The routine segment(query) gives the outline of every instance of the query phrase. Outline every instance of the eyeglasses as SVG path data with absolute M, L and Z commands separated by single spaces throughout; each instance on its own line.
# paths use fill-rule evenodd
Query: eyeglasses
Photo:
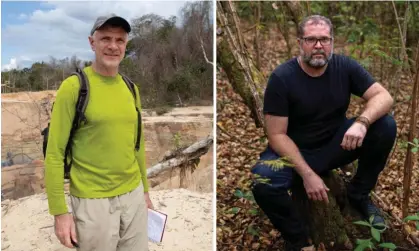
M 314 37 L 304 37 L 300 39 L 302 39 L 304 40 L 306 44 L 310 46 L 314 46 L 319 41 L 322 46 L 325 46 L 330 45 L 333 40 L 333 38 L 325 37 L 318 38 Z

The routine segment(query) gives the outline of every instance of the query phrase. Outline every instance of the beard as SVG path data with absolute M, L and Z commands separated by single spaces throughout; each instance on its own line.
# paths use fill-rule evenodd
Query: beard
M 328 57 L 327 56 L 324 50 L 317 50 L 307 54 L 303 51 L 302 52 L 302 58 L 303 62 L 304 62 L 311 67 L 314 68 L 318 69 L 323 67 L 329 62 L 332 57 L 333 53 L 333 47 Z M 320 55 L 324 56 L 321 58 L 317 58 L 313 56 L 318 56 L 316 55 Z

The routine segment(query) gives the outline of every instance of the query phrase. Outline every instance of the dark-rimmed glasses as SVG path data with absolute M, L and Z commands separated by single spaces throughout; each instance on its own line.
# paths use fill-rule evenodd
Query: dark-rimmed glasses
M 300 39 L 304 40 L 305 43 L 310 46 L 314 46 L 319 41 L 322 46 L 326 46 L 330 45 L 333 40 L 333 38 L 325 37 L 318 38 L 314 37 L 303 37 Z

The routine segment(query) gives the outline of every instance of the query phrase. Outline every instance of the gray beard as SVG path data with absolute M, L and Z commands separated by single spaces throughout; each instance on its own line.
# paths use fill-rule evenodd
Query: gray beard
M 311 67 L 314 68 L 318 69 L 323 67 L 329 62 L 333 55 L 333 47 L 330 53 L 329 57 L 326 57 L 322 59 L 311 58 L 313 57 L 310 55 L 303 54 L 302 57 L 303 62 L 304 62 Z

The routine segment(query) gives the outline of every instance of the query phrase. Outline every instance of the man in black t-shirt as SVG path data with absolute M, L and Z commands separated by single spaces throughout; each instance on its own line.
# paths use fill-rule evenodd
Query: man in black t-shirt
M 303 222 L 287 191 L 291 186 L 294 174 L 301 177 L 309 199 L 328 202 L 328 189 L 319 176 L 325 172 L 342 166 L 358 159 L 357 173 L 347 188 L 349 202 L 366 219 L 373 215 L 376 228 L 383 228 L 385 223 L 378 209 L 371 201 L 369 194 L 376 184 L 379 173 L 383 170 L 396 136 L 396 122 L 388 114 L 393 103 L 392 97 L 365 69 L 352 59 L 346 56 L 333 54 L 333 28 L 329 19 L 315 15 L 303 20 L 298 31 L 298 41 L 300 49 L 300 55 L 280 65 L 272 72 L 267 85 L 264 100 L 264 110 L 269 146 L 260 156 L 260 160 L 272 160 L 287 156 L 294 166 L 276 170 L 260 162 L 251 169 L 253 173 L 269 180 L 268 184 L 255 179 L 252 190 L 256 201 L 275 227 L 280 231 L 286 242 L 286 250 L 298 250 L 309 245 L 307 241 L 308 235 Z M 367 101 L 365 109 L 358 118 L 347 119 L 345 115 L 350 101 L 351 93 Z

